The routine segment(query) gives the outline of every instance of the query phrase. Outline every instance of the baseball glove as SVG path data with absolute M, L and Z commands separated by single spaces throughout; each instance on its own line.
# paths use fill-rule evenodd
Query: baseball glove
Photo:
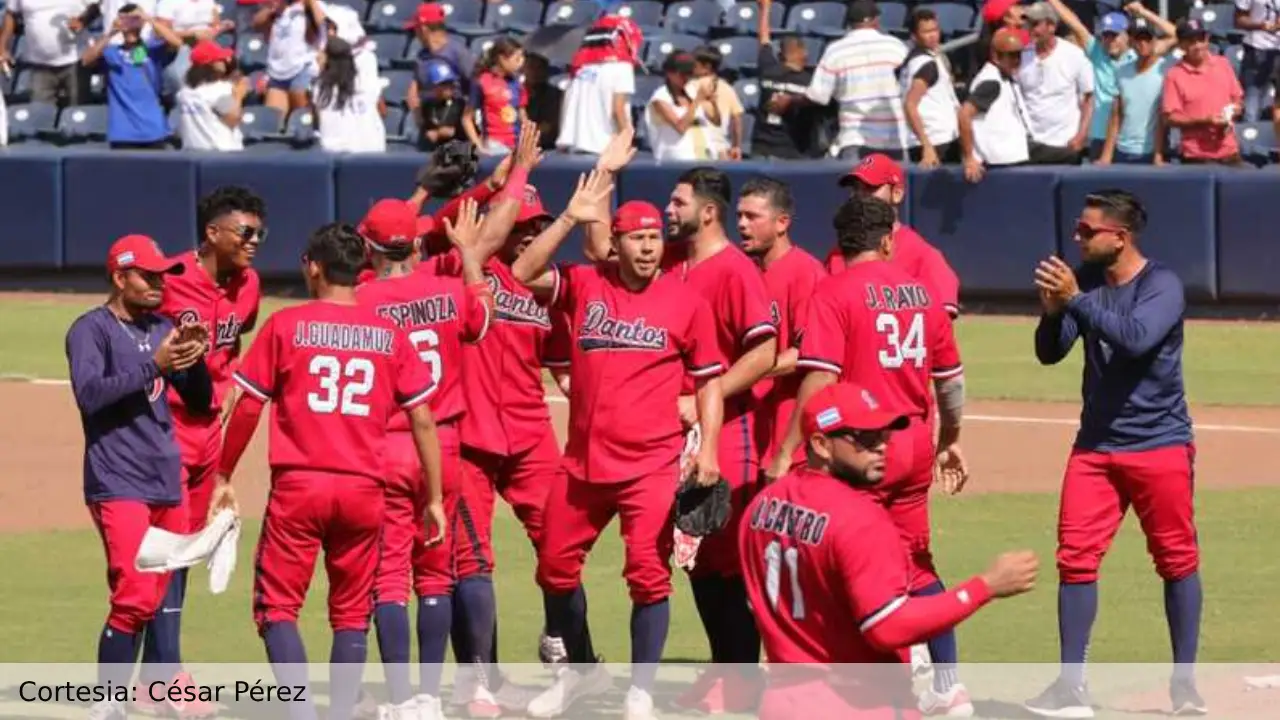
M 459 140 L 451 140 L 435 148 L 430 159 L 417 173 L 416 182 L 434 198 L 452 198 L 460 194 L 474 182 L 478 171 L 479 161 L 477 149 L 470 142 Z
M 727 481 L 722 477 L 713 485 L 706 487 L 698 486 L 692 477 L 688 477 L 679 487 L 676 494 L 675 525 L 678 530 L 686 535 L 694 537 L 705 537 L 718 531 L 726 526 L 732 514 L 730 487 Z

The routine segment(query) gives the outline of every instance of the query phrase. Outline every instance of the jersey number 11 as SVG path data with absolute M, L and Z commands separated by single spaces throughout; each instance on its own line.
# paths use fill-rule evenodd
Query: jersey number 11
M 780 541 L 774 540 L 767 545 L 765 551 L 765 563 L 766 567 L 765 586 L 767 598 L 774 613 L 778 610 L 784 563 L 789 580 L 791 603 L 791 617 L 795 620 L 802 620 L 805 616 L 805 604 L 798 576 L 799 557 L 797 547 L 783 547 Z

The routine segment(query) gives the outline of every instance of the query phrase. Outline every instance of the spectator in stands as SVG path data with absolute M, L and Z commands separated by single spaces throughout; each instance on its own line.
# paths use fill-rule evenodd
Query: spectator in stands
M 639 62 L 644 39 L 639 27 L 632 20 L 616 15 L 604 15 L 590 28 L 570 63 L 569 72 L 571 77 L 562 102 L 561 130 L 555 146 L 568 152 L 598 154 L 604 150 L 614 136 L 632 128 L 630 100 L 635 93 L 635 67 Z
M 905 118 L 912 133 L 908 140 L 911 161 L 926 169 L 936 167 L 941 163 L 955 163 L 960 161 L 958 118 L 959 102 L 955 92 L 953 75 L 949 60 L 941 50 L 941 31 L 936 14 L 928 8 L 920 8 L 914 11 L 910 19 L 910 30 L 913 41 L 913 48 L 904 65 L 902 76 Z
M 179 113 L 178 135 L 185 150 L 230 152 L 243 150 L 243 136 L 240 128 L 244 101 L 250 90 L 249 80 L 234 68 L 234 52 L 207 38 L 196 43 L 190 51 L 190 66 L 186 74 L 185 85 L 177 94 Z
M 425 64 L 422 69 L 424 82 L 419 102 L 414 110 L 419 131 L 417 142 L 419 149 L 428 152 L 434 150 L 437 146 L 455 138 L 461 131 L 462 114 L 466 104 L 461 97 L 459 79 L 451 65 L 442 59 L 436 58 Z
M 382 86 L 375 63 L 372 73 L 359 69 L 352 44 L 335 35 L 328 38 L 320 63 L 320 71 L 312 91 L 321 148 L 329 152 L 370 153 L 386 152 L 385 128 L 380 110 Z
M 714 158 L 742 160 L 743 116 L 745 110 L 732 85 L 718 76 L 724 58 L 719 50 L 710 46 L 696 48 L 693 54 L 694 61 L 693 78 L 689 89 L 696 97 L 703 86 L 709 86 L 711 96 L 715 105 L 720 123 L 706 127 L 708 138 Z
M 86 8 L 86 0 L 11 0 L 4 15 L 3 23 L 0 27 L 0 66 L 13 67 L 9 53 L 18 23 L 23 23 L 25 41 L 21 61 L 31 75 L 32 102 L 74 105 L 81 103 L 80 67 L 77 60 L 76 34 L 84 27 L 78 17 Z
M 1024 164 L 1029 160 L 1029 123 L 1020 87 L 1015 81 L 1025 47 L 1020 30 L 1001 28 L 994 33 L 989 44 L 990 60 L 975 75 L 959 114 L 959 135 L 965 178 L 972 183 L 980 181 L 987 167 L 1008 166 Z
M 425 75 L 426 65 L 433 60 L 440 60 L 449 63 L 465 97 L 469 95 L 472 72 L 476 62 L 464 43 L 448 34 L 445 23 L 445 13 L 441 5 L 434 3 L 423 3 L 418 6 L 415 16 L 406 25 L 406 29 L 414 32 L 421 46 L 416 61 L 415 76 L 409 87 L 407 102 L 410 111 L 417 111 L 425 87 L 429 84 Z
M 1079 17 L 1061 0 L 1048 0 L 1070 32 L 1070 40 L 1084 50 L 1093 70 L 1094 86 L 1093 109 L 1088 138 L 1089 159 L 1096 160 L 1100 157 L 1113 116 L 1113 104 L 1118 92 L 1117 77 L 1137 60 L 1135 49 L 1131 48 L 1130 19 L 1124 12 L 1111 12 L 1103 16 L 1100 23 L 1100 37 L 1096 37 Z M 1175 46 L 1174 26 L 1138 2 L 1125 4 L 1125 10 L 1148 29 L 1158 28 L 1164 36 L 1155 40 L 1150 48 L 1157 60 Z M 1148 32 L 1148 39 L 1156 37 Z M 1145 155 L 1152 155 L 1149 148 Z
M 844 37 L 829 44 L 824 51 L 807 93 L 808 100 L 821 106 L 836 102 L 839 106 L 839 133 L 830 153 L 843 159 L 856 159 L 863 153 L 880 152 L 898 160 L 905 157 L 906 130 L 897 71 L 907 57 L 907 48 L 899 39 L 878 30 L 880 12 L 874 0 L 853 0 L 848 6 L 845 25 L 850 30 Z
M 516 146 L 519 126 L 527 119 L 528 96 L 521 77 L 525 56 L 520 42 L 512 37 L 504 37 L 496 40 L 485 53 L 476 68 L 468 105 L 463 114 L 462 127 L 467 139 L 483 154 L 496 156 L 510 154 Z M 480 118 L 480 125 L 475 124 L 477 113 Z
M 1242 109 L 1243 89 L 1227 59 L 1210 53 L 1207 30 L 1199 20 L 1184 20 L 1177 25 L 1176 35 L 1183 54 L 1181 61 L 1168 69 L 1164 82 L 1162 108 L 1168 126 L 1178 128 L 1181 136 L 1179 152 L 1182 164 L 1216 164 L 1234 166 L 1241 165 L 1240 150 L 1233 126 Z
M 977 41 L 973 45 L 973 51 L 970 57 L 969 69 L 980 68 L 987 63 L 990 57 L 990 42 L 995 32 L 1001 28 L 1006 27 L 1021 32 L 1023 45 L 1030 43 L 1030 38 L 1024 27 L 1023 8 L 1017 0 L 987 0 L 983 3 L 980 13 L 982 21 Z
M 183 39 L 184 44 L 165 71 L 165 95 L 172 94 L 183 86 L 188 70 L 191 66 L 190 53 L 194 45 L 202 40 L 213 40 L 219 35 L 234 28 L 234 23 L 231 19 L 223 20 L 221 16 L 221 6 L 214 0 L 158 0 L 155 14 L 156 22 L 167 26 Z
M 1025 49 L 1017 79 L 1024 98 L 1031 132 L 1030 162 L 1042 164 L 1079 164 L 1086 145 L 1093 112 L 1094 77 L 1092 68 L 1080 47 L 1057 38 L 1058 15 L 1049 2 L 1038 2 L 1023 10 L 1030 27 L 1032 47 Z
M 804 102 L 796 102 L 804 97 L 813 76 L 808 67 L 807 47 L 798 36 L 784 36 L 780 43 L 780 58 L 773 49 L 769 17 L 773 0 L 762 0 L 757 13 L 759 46 L 758 65 L 760 95 L 752 141 L 752 155 L 757 158 L 799 159 L 819 156 L 820 151 L 816 136 L 822 118 L 821 109 Z
M 89 27 L 97 20 L 101 20 L 103 28 L 109 28 L 113 26 L 116 18 L 124 5 L 131 4 L 154 18 L 158 0 L 87 0 L 91 2 L 78 19 L 79 25 L 75 26 L 76 20 L 69 22 L 77 32 Z M 154 39 L 154 34 L 149 26 L 142 31 L 142 42 L 147 43 Z M 122 42 L 121 35 L 112 37 L 111 44 L 117 44 Z
M 106 69 L 107 113 L 107 140 L 113 149 L 165 149 L 170 133 L 161 101 L 162 71 L 183 44 L 181 39 L 167 27 L 154 24 L 150 17 L 134 4 L 122 6 L 111 29 L 86 49 L 82 57 L 83 66 L 92 67 L 101 61 Z M 142 40 L 143 29 L 151 26 L 156 38 L 148 42 Z M 115 44 L 112 37 L 119 34 L 123 42 Z
M 676 52 L 666 57 L 663 67 L 665 83 L 656 89 L 645 109 L 646 132 L 656 160 L 701 161 L 715 159 L 715 152 L 707 128 L 720 125 L 718 110 L 713 98 L 713 86 L 704 83 L 696 93 L 691 89 L 695 58 L 687 52 Z
M 1255 122 L 1259 119 L 1264 95 L 1269 87 L 1275 87 L 1273 78 L 1280 70 L 1280 8 L 1275 0 L 1235 0 L 1234 27 L 1245 32 L 1243 43 L 1243 55 L 1240 67 L 1240 78 L 1244 91 L 1244 121 Z
M 540 144 L 544 150 L 553 150 L 560 131 L 560 117 L 563 100 L 563 91 L 550 82 L 550 72 L 548 60 L 539 54 L 526 54 L 524 69 L 524 84 L 528 96 L 527 115 L 532 122 L 538 126 L 540 133 Z
M 326 14 L 322 0 L 270 0 L 253 18 L 253 26 L 260 32 L 268 33 L 267 88 L 263 104 L 284 114 L 309 105 L 308 92 L 316 76 L 319 54 L 324 44 Z
M 1119 67 L 1116 79 L 1118 93 L 1114 101 L 1103 148 L 1097 164 L 1150 164 L 1163 165 L 1166 130 L 1160 111 L 1161 96 L 1167 71 L 1177 61 L 1173 57 L 1161 54 L 1153 25 L 1140 18 L 1128 34 L 1137 60 Z

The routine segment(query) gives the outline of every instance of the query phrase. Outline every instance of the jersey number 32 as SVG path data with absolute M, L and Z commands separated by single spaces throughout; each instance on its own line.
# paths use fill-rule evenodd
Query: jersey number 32
M 923 367 L 927 354 L 924 339 L 924 316 L 921 312 L 911 315 L 904 332 L 903 324 L 895 314 L 882 313 L 876 316 L 875 326 L 877 332 L 884 336 L 887 347 L 879 351 L 878 356 L 879 363 L 886 369 L 898 369 L 909 363 L 916 368 Z
M 363 401 L 374 387 L 375 367 L 369 358 L 355 357 L 347 359 L 345 363 L 332 355 L 317 355 L 312 357 L 308 367 L 309 374 L 318 379 L 319 392 L 307 393 L 307 403 L 311 411 L 320 414 L 337 413 L 350 416 L 367 417 L 370 413 L 370 406 Z

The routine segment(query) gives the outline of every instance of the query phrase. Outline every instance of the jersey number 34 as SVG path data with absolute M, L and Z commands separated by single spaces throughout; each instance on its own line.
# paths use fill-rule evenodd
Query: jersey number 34
M 904 331 L 899 317 L 893 314 L 882 313 L 876 316 L 875 324 L 877 332 L 884 336 L 887 347 L 879 351 L 878 360 L 882 367 L 889 369 L 901 368 L 908 363 L 917 368 L 923 367 L 927 356 L 924 338 L 924 316 L 921 312 L 913 314 Z

